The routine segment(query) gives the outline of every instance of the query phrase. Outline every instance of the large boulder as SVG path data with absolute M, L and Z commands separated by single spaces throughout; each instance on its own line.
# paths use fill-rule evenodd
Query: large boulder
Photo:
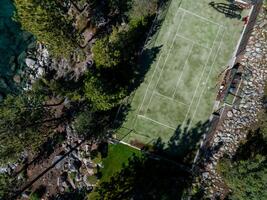
M 30 58 L 26 58 L 25 61 L 26 64 L 29 68 L 34 69 L 34 67 L 36 63 L 36 61 L 34 59 Z

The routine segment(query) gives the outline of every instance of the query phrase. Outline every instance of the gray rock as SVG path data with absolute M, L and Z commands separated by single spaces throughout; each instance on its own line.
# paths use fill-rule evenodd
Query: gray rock
M 0 167 L 0 174 L 2 174 L 7 173 L 8 169 L 8 167 Z
M 227 117 L 232 118 L 233 116 L 233 112 L 232 111 L 228 111 L 227 113 Z
M 54 164 L 59 161 L 62 157 L 60 154 L 59 156 L 55 156 L 53 160 L 52 159 L 52 164 Z M 60 161 L 60 162 L 56 164 L 55 168 L 57 169 L 61 169 L 64 162 L 63 161 L 65 160 Z
M 36 61 L 30 58 L 26 58 L 25 61 L 26 65 L 30 68 L 33 68 L 36 63 Z

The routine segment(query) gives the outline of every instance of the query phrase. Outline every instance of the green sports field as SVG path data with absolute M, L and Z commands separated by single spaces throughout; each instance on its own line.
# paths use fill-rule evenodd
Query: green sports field
M 146 144 L 154 141 L 160 137 L 166 143 L 174 133 L 178 126 L 184 127 L 186 123 L 190 127 L 194 127 L 198 121 L 204 122 L 208 120 L 212 112 L 217 91 L 218 76 L 226 67 L 234 52 L 243 28 L 243 22 L 239 19 L 230 18 L 212 8 L 209 4 L 211 0 L 172 0 L 165 13 L 163 11 L 159 16 L 159 20 L 164 14 L 164 20 L 158 31 L 150 40 L 145 47 L 147 51 L 157 48 L 160 49 L 156 56 L 145 77 L 144 81 L 131 97 L 131 108 L 122 127 L 116 133 L 117 138 L 129 143 L 136 141 Z M 214 2 L 227 3 L 226 0 L 214 1 Z

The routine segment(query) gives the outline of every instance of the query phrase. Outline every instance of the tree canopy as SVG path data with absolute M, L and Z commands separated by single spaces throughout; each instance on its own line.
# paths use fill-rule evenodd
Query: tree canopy
M 88 100 L 92 102 L 93 108 L 96 110 L 108 110 L 118 105 L 119 101 L 123 99 L 126 95 L 126 91 L 122 88 L 115 88 L 115 84 L 112 90 L 112 85 L 107 85 L 107 82 L 105 85 L 105 80 L 101 79 L 100 77 L 96 77 L 88 75 L 87 79 L 85 81 L 85 95 Z
M 11 161 L 17 158 L 21 154 L 23 150 L 33 150 L 37 148 L 44 142 L 46 137 L 50 134 L 54 127 L 57 120 L 54 118 L 52 109 L 47 108 L 51 105 L 45 104 L 45 97 L 30 93 L 26 93 L 18 96 L 14 96 L 10 95 L 5 98 L 4 102 L 1 103 L 0 108 L 0 142 L 1 148 L 0 150 L 1 162 L 4 163 Z
M 267 199 L 267 190 L 266 192 L 267 184 L 267 114 L 264 114 L 263 121 L 260 126 L 257 130 L 251 133 L 247 142 L 238 149 L 237 153 L 232 161 L 229 159 L 225 159 L 220 163 L 219 168 L 227 184 L 231 190 L 231 192 L 228 199 L 235 200 L 250 200 Z
M 108 110 L 119 104 L 121 100 L 127 96 L 134 75 L 137 70 L 137 58 L 141 47 L 144 41 L 144 36 L 148 28 L 148 19 L 141 18 L 132 20 L 127 24 L 118 27 L 114 27 L 111 34 L 97 40 L 92 49 L 95 63 L 96 69 L 87 74 L 87 78 L 85 80 L 85 97 L 92 102 L 96 110 Z
M 45 44 L 49 49 L 51 53 L 57 57 L 68 56 L 77 49 L 78 46 L 76 40 L 77 40 L 77 36 L 72 25 L 72 21 L 66 12 L 66 9 L 61 5 L 59 1 L 55 0 L 14 0 L 17 11 L 16 18 L 21 24 L 23 29 L 27 31 L 32 33 L 37 39 L 39 41 Z

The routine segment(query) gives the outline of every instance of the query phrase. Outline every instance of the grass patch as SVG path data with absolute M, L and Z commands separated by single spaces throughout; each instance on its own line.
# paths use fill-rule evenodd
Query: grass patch
M 141 152 L 137 150 L 122 144 L 109 144 L 108 147 L 108 152 L 107 157 L 103 158 L 102 161 L 103 168 L 100 169 L 100 174 L 102 175 L 98 183 L 99 184 L 102 182 L 108 182 L 113 175 L 114 177 L 114 175 L 122 170 L 123 166 L 127 166 L 129 158 L 133 156 L 134 155 L 141 155 Z M 98 198 L 99 196 L 97 192 L 95 192 L 95 190 L 89 194 L 88 197 L 91 200 L 99 199 Z
M 109 181 L 111 177 L 122 169 L 123 165 L 127 165 L 128 163 L 128 159 L 135 154 L 136 155 L 141 155 L 141 152 L 137 150 L 122 144 L 117 144 L 115 145 L 110 143 L 108 151 L 108 155 L 107 157 L 103 159 L 103 167 L 100 171 L 102 175 L 100 181 L 103 182 Z

